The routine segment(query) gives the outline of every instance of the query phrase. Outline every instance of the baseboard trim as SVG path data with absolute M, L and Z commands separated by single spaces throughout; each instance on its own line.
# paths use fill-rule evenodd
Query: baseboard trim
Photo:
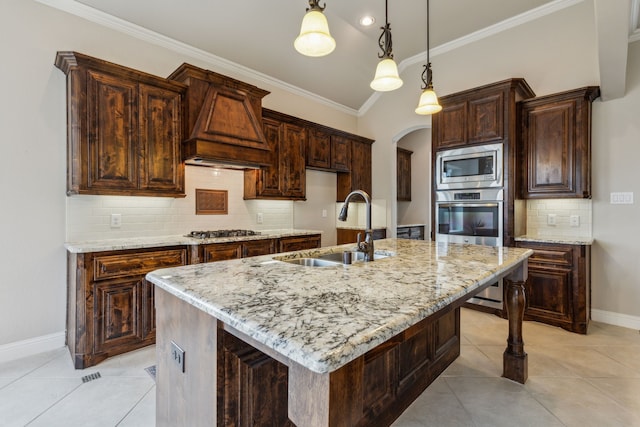
M 36 354 L 54 350 L 65 346 L 65 331 L 55 333 L 29 339 L 6 344 L 0 346 L 0 363 L 9 361 L 29 356 Z
M 591 311 L 591 319 L 595 321 L 613 325 L 618 326 L 629 328 L 631 329 L 640 330 L 640 317 L 634 316 L 618 313 L 601 310 L 593 309 Z

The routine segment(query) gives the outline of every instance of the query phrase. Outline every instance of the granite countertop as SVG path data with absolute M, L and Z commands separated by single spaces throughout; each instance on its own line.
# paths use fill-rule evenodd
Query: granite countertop
M 295 236 L 321 234 L 323 231 L 313 230 L 287 229 L 281 229 L 279 230 L 259 230 L 260 235 L 201 239 L 179 235 L 109 239 L 102 240 L 71 242 L 66 242 L 64 245 L 68 252 L 75 253 L 81 253 L 146 248 L 168 246 L 195 245 L 241 241 L 268 239 Z
M 571 245 L 592 245 L 595 239 L 591 238 L 583 237 L 559 236 L 550 236 L 528 235 L 523 235 L 515 238 L 514 240 L 517 241 L 529 242 L 546 243 L 568 244 Z
M 311 370 L 320 373 L 332 372 L 435 312 L 513 268 L 533 253 L 530 249 L 451 244 L 401 239 L 376 240 L 376 253 L 394 254 L 380 260 L 327 267 L 309 267 L 287 263 L 282 260 L 355 249 L 353 244 L 310 250 L 159 270 L 149 273 L 146 278 L 159 287 Z

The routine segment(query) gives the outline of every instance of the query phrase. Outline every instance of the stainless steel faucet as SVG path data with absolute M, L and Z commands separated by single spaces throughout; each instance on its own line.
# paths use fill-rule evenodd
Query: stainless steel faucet
M 364 241 L 361 241 L 361 233 L 358 233 L 357 242 L 357 250 L 364 253 L 364 261 L 373 261 L 374 257 L 374 249 L 373 232 L 371 222 L 371 199 L 368 193 L 362 190 L 355 190 L 348 194 L 345 200 L 338 217 L 339 221 L 346 221 L 348 208 L 351 198 L 357 195 L 361 196 L 364 200 L 366 204 L 366 222 L 365 237 Z

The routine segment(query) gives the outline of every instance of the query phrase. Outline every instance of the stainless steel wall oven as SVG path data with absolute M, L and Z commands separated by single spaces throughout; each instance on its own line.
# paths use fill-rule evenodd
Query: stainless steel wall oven
M 504 191 L 502 186 L 491 186 L 487 188 L 477 188 L 479 181 L 475 179 L 466 184 L 462 182 L 458 182 L 453 185 L 460 189 L 436 190 L 435 223 L 436 241 L 441 242 L 485 245 L 490 246 L 502 246 L 504 229 Z M 472 303 L 499 309 L 503 309 L 503 284 L 501 279 L 468 301 Z M 493 160 L 495 165 L 501 165 L 502 161 Z M 498 173 L 502 184 L 501 169 Z M 502 150 L 497 150 L 501 156 Z M 488 158 L 482 162 L 489 162 Z M 457 161 L 463 158 L 457 157 Z

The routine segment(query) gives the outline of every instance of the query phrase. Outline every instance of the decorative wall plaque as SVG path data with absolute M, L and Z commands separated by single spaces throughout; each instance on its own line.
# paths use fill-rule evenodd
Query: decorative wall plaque
M 228 214 L 228 194 L 227 190 L 218 190 L 196 189 L 196 215 L 224 215 Z

